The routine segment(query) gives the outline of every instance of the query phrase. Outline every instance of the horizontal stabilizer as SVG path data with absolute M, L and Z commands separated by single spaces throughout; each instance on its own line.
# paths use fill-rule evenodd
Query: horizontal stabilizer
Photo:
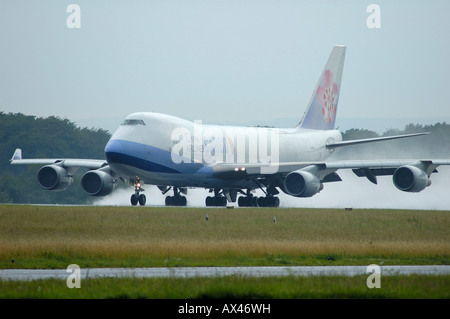
M 21 160 L 22 158 L 22 150 L 19 148 L 17 148 L 14 153 L 10 161 L 17 160 Z

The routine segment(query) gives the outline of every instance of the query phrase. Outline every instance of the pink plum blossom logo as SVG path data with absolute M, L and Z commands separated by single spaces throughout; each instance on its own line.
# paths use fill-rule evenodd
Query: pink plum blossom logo
M 318 87 L 316 94 L 322 107 L 322 113 L 326 122 L 331 124 L 334 119 L 336 114 L 336 107 L 338 91 L 338 87 L 336 83 L 333 82 L 333 74 L 328 68 L 324 74 L 323 80 L 321 86 Z

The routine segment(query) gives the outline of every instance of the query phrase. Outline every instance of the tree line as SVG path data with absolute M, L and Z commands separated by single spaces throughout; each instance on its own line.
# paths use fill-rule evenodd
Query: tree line
M 341 159 L 350 159 L 354 157 L 365 159 L 375 158 L 380 159 L 385 158 L 398 159 L 413 158 L 418 159 L 445 158 L 450 159 L 450 125 L 444 122 L 429 125 L 413 124 L 406 125 L 404 129 L 389 129 L 381 134 L 365 129 L 350 129 L 342 133 L 343 140 L 347 140 L 388 136 L 417 133 L 429 133 L 429 134 L 421 136 L 395 140 L 365 144 L 343 148 L 336 152 L 335 157 Z
M 79 185 L 82 174 L 87 170 L 79 169 L 74 175 L 74 182 L 66 191 L 46 191 L 39 186 L 36 175 L 41 165 L 10 165 L 10 160 L 16 148 L 22 148 L 24 158 L 81 158 L 104 159 L 104 148 L 110 137 L 110 133 L 104 129 L 81 128 L 69 120 L 53 116 L 45 118 L 26 115 L 19 113 L 7 113 L 0 112 L 0 203 L 40 203 L 45 204 L 50 203 L 73 204 L 88 203 L 92 201 L 91 197 L 84 193 Z
M 41 188 L 37 182 L 36 175 L 40 165 L 10 165 L 9 161 L 16 148 L 22 148 L 24 158 L 83 158 L 104 159 L 104 147 L 111 136 L 109 132 L 103 129 L 81 128 L 69 120 L 52 116 L 45 118 L 26 115 L 19 113 L 7 113 L 0 112 L 0 203 L 83 204 L 90 204 L 94 199 L 84 193 L 80 186 L 81 175 L 87 170 L 79 169 L 74 175 L 74 183 L 65 191 L 47 191 Z M 392 141 L 367 144 L 342 148 L 333 154 L 335 159 L 373 158 L 415 158 L 419 159 L 434 158 L 450 158 L 450 125 L 444 122 L 431 125 L 407 124 L 403 130 L 397 129 L 390 129 L 381 134 L 366 129 L 349 129 L 342 133 L 344 140 L 356 139 L 424 132 L 429 132 L 429 135 Z

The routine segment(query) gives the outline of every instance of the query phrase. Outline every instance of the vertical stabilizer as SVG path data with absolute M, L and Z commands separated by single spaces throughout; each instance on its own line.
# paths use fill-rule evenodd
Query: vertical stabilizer
M 308 107 L 298 127 L 302 128 L 322 130 L 330 130 L 334 129 L 339 97 L 346 47 L 344 46 L 335 46 L 332 51 L 315 89 Z

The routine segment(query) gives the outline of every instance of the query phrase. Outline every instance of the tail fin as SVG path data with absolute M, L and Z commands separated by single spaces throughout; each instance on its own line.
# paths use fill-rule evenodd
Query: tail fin
M 345 46 L 335 46 L 332 51 L 316 87 L 307 109 L 302 119 L 297 127 L 303 128 L 323 130 L 330 130 L 334 129 L 336 115 L 344 63 L 346 48 Z

